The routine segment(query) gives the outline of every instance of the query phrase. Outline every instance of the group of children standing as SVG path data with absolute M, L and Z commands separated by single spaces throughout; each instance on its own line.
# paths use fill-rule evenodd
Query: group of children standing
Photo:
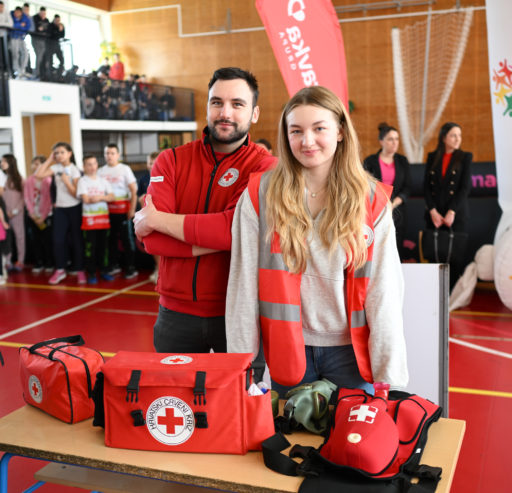
M 5 209 L 0 208 L 0 248 L 8 268 L 17 271 L 22 271 L 25 251 L 24 202 L 29 216 L 29 227 L 34 243 L 34 274 L 44 270 L 53 273 L 48 282 L 55 285 L 66 278 L 70 272 L 76 273 L 79 284 L 98 284 L 97 272 L 103 280 L 111 281 L 120 271 L 120 242 L 124 253 L 124 278 L 131 279 L 138 275 L 135 266 L 135 242 L 131 222 L 138 202 L 137 183 L 131 168 L 119 161 L 120 156 L 118 146 L 111 143 L 105 147 L 105 165 L 98 169 L 98 161 L 94 155 L 85 155 L 83 159 L 84 176 L 77 167 L 71 146 L 65 142 L 58 142 L 53 147 L 49 157 L 37 156 L 32 161 L 32 174 L 24 183 L 18 171 L 16 160 L 12 154 L 4 155 L 1 162 L 0 193 L 4 200 Z M 16 264 L 10 264 L 9 242 L 8 234 L 14 234 L 18 255 Z M 157 152 L 148 157 L 148 169 L 156 157 Z M 5 275 L 2 270 L 0 274 L 0 282 L 5 285 Z M 156 268 L 151 279 L 155 281 L 158 274 Z

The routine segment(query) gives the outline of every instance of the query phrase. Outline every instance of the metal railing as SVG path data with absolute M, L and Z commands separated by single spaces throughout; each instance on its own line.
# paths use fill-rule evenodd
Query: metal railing
M 55 46 L 53 46 L 49 56 L 36 68 L 37 58 L 29 61 L 30 65 L 22 74 L 14 73 L 12 67 L 12 55 L 9 51 L 8 33 L 17 31 L 11 28 L 0 28 L 0 116 L 10 115 L 9 106 L 8 79 L 14 77 L 58 83 L 79 85 L 81 112 L 82 118 L 91 119 L 166 121 L 193 121 L 195 117 L 194 95 L 191 89 L 147 83 L 136 75 L 122 81 L 110 79 L 102 73 L 93 72 L 87 75 L 78 74 L 78 66 L 73 64 L 73 49 L 70 40 L 64 38 L 57 42 L 59 54 L 55 53 Z M 28 33 L 37 39 L 48 42 L 47 38 L 36 33 Z M 68 67 L 62 62 L 63 58 L 68 61 Z M 67 55 L 62 57 L 63 51 Z

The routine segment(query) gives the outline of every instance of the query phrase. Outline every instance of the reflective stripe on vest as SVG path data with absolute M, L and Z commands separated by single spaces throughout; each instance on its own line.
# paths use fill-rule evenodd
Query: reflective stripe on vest
M 301 274 L 291 274 L 286 267 L 280 249 L 279 236 L 275 232 L 271 242 L 267 240 L 267 228 L 265 204 L 270 173 L 254 175 L 248 183 L 249 194 L 255 210 L 259 217 L 259 298 L 261 331 L 265 356 L 272 378 L 283 385 L 294 385 L 302 380 L 306 367 L 302 327 L 300 290 Z M 374 238 L 374 225 L 384 212 L 389 199 L 391 187 L 377 183 L 371 182 L 371 190 L 366 202 L 367 208 L 365 223 L 367 235 L 367 262 L 356 270 L 352 268 L 346 270 L 345 289 L 345 297 L 348 323 L 357 363 L 362 377 L 369 382 L 373 382 L 368 347 L 369 329 L 364 308 L 367 288 L 371 275 Z

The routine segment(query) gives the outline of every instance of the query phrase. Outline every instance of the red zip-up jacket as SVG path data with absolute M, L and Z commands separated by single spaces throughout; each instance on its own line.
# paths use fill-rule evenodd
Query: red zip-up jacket
M 276 159 L 263 149 L 250 141 L 249 135 L 239 148 L 230 154 L 214 153 L 205 128 L 202 139 L 161 153 L 153 164 L 148 192 L 152 196 L 155 207 L 160 211 L 186 215 L 184 226 L 185 243 L 158 232 L 154 232 L 143 239 L 147 253 L 161 256 L 157 289 L 160 294 L 160 304 L 169 309 L 182 313 L 206 317 L 224 315 L 227 284 L 229 272 L 231 241 L 231 225 L 236 204 L 241 194 L 246 187 L 251 173 L 268 170 L 275 165 Z M 192 244 L 221 251 L 197 257 L 192 256 Z

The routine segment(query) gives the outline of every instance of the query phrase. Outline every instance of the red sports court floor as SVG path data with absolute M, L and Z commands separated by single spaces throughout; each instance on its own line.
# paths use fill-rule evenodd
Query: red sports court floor
M 107 357 L 120 350 L 152 351 L 152 327 L 157 314 L 158 300 L 153 284 L 147 280 L 149 271 L 129 281 L 120 278 L 111 283 L 102 281 L 95 287 L 77 285 L 76 278 L 68 277 L 62 284 L 52 287 L 47 284 L 47 275 L 34 275 L 28 272 L 10 275 L 8 284 L 0 289 L 0 348 L 5 360 L 5 366 L 0 368 L 0 417 L 24 405 L 18 377 L 18 347 L 54 337 L 82 334 L 87 346 L 100 350 Z M 503 493 L 511 491 L 509 443 L 512 432 L 510 421 L 512 414 L 512 312 L 504 307 L 493 290 L 477 290 L 470 306 L 452 313 L 450 317 L 450 374 L 449 417 L 466 420 L 467 428 L 452 488 L 454 493 Z M 33 473 L 45 464 L 41 461 L 14 457 L 9 465 L 10 479 L 9 493 L 19 492 L 33 484 Z M 36 490 L 42 493 L 69 493 L 83 490 L 47 484 Z

